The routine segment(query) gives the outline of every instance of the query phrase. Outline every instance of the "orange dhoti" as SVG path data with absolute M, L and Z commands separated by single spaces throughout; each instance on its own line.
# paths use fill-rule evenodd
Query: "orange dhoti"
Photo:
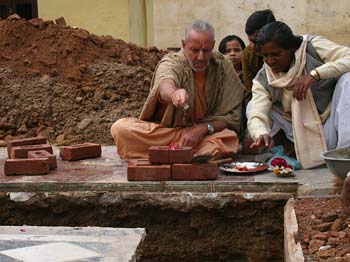
M 143 121 L 136 118 L 123 118 L 114 123 L 111 128 L 111 133 L 117 146 L 118 153 L 120 157 L 125 159 L 140 158 L 148 158 L 148 151 L 150 146 L 159 146 L 178 145 L 182 136 L 187 132 L 188 128 L 167 128 L 156 123 Z M 237 135 L 233 130 L 225 129 L 211 135 L 207 135 L 198 146 L 194 148 L 194 154 L 199 155 L 210 154 L 214 157 L 223 156 L 229 156 L 237 153 L 238 145 L 239 141 Z

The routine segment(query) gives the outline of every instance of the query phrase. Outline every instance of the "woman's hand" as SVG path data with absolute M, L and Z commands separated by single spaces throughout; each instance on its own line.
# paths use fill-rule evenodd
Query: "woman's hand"
M 306 97 L 307 92 L 309 88 L 316 83 L 316 80 L 311 75 L 307 74 L 301 77 L 300 77 L 296 84 L 294 85 L 293 92 L 293 97 L 300 101 L 304 100 Z
M 262 134 L 264 135 L 260 135 L 250 146 L 250 148 L 267 147 L 265 148 L 271 149 L 273 146 L 274 142 L 272 138 L 267 134 Z

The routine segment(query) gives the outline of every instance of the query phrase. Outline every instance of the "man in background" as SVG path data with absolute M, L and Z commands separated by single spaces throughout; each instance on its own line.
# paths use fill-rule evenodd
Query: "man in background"
M 272 22 L 276 21 L 273 12 L 269 9 L 257 11 L 250 15 L 246 21 L 245 30 L 249 40 L 249 45 L 245 48 L 243 52 L 242 65 L 242 76 L 245 88 L 245 105 L 251 100 L 252 94 L 252 82 L 257 73 L 261 68 L 263 64 L 263 57 L 255 51 L 255 44 L 256 38 L 259 33 L 261 28 L 265 25 Z

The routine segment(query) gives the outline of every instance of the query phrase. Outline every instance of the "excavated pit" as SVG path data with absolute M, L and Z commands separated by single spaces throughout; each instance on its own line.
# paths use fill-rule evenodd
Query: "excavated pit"
M 120 193 L 104 192 L 100 193 L 85 192 L 47 193 L 2 193 L 0 199 L 0 225 L 69 226 L 75 227 L 86 226 L 115 227 L 137 228 L 141 227 L 146 229 L 147 236 L 139 248 L 140 261 L 246 261 L 250 262 L 269 261 L 283 261 L 283 210 L 286 200 L 270 199 L 265 198 L 252 200 L 246 199 L 229 194 L 219 195 L 215 193 L 194 195 L 187 193 L 168 194 L 156 193 Z

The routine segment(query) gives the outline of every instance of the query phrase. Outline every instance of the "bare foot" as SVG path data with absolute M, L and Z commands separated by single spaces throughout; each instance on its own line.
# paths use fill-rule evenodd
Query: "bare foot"
M 348 215 L 350 215 L 350 177 L 347 177 L 344 181 L 343 188 L 341 194 L 341 201 L 344 212 Z

